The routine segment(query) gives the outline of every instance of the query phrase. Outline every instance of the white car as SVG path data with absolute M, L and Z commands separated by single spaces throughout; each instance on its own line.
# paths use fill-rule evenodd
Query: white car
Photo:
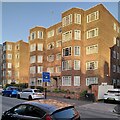
M 108 92 L 104 94 L 104 100 L 105 102 L 109 100 L 118 101 L 120 101 L 120 89 L 111 89 L 107 91 Z
M 18 96 L 19 100 L 21 98 L 32 100 L 32 99 L 45 98 L 44 93 L 40 92 L 40 90 L 38 89 L 28 89 L 30 88 L 22 90 L 22 92 L 18 92 L 17 98 Z

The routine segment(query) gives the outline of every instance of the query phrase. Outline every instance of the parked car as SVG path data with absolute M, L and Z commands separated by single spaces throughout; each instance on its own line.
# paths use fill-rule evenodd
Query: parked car
M 44 93 L 43 93 L 38 89 L 28 89 L 30 88 L 22 90 L 22 92 L 18 92 L 17 98 L 18 96 L 19 100 L 21 98 L 29 99 L 29 100 L 41 98 L 45 98 Z
M 2 91 L 2 96 L 6 96 L 13 97 L 13 96 L 16 97 L 18 93 L 19 89 L 18 87 L 10 86 L 8 87 Z
M 116 101 L 120 101 L 120 89 L 110 89 L 107 91 L 108 92 L 104 94 L 104 102 L 108 101 L 109 100 Z
M 36 100 L 25 102 L 14 107 L 9 110 L 7 110 L 7 111 L 3 113 L 1 120 L 80 120 L 80 115 L 78 111 L 77 111 L 73 105 L 69 104 L 59 101 L 51 99 L 43 99 L 41 100 Z

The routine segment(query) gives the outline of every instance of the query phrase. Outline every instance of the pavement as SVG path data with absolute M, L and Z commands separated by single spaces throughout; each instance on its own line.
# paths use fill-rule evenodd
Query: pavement
M 109 104 L 96 102 L 95 103 L 83 105 L 80 107 L 88 109 L 97 110 L 105 112 L 113 112 L 113 110 L 116 105 L 117 104 Z

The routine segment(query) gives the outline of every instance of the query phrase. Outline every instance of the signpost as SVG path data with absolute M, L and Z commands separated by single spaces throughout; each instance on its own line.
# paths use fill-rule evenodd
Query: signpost
M 45 82 L 45 100 L 47 96 L 47 88 L 46 88 L 47 86 L 47 82 L 50 82 L 50 73 L 48 72 L 43 72 L 42 75 L 43 82 Z

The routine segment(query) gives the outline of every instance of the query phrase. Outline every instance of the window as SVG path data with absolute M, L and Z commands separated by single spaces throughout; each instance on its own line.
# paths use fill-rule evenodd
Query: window
M 62 27 L 60 27 L 56 29 L 56 33 L 57 35 L 61 33 L 62 33 Z
M 116 72 L 116 65 L 113 65 L 113 69 L 112 67 L 113 72 Z
M 78 60 L 74 60 L 74 70 L 80 70 L 80 61 Z
M 96 11 L 92 13 L 87 15 L 87 23 L 94 21 L 99 19 L 99 11 Z
M 48 38 L 52 37 L 53 35 L 54 37 L 54 30 L 52 30 L 48 32 Z
M 3 71 L 3 76 L 6 76 L 6 71 Z
M 72 24 L 72 14 L 68 15 L 62 18 L 62 27 L 67 26 L 71 24 Z
M 19 50 L 20 49 L 20 45 L 18 44 L 15 46 L 16 50 Z
M 4 61 L 6 58 L 6 54 L 2 54 L 4 55 L 2 56 Z
M 7 54 L 7 59 L 12 59 L 12 54 Z
M 63 76 L 62 79 L 62 86 L 71 86 L 71 76 Z
M 112 54 L 113 58 L 116 58 L 116 51 L 113 51 Z
M 113 27 L 116 32 L 117 30 L 117 26 L 115 22 Z
M 30 86 L 35 86 L 36 84 L 36 78 L 30 78 Z
M 69 48 L 63 48 L 62 52 L 63 50 L 63 56 L 70 56 L 72 52 L 71 47 L 67 47 Z
M 76 56 L 80 56 L 80 46 L 74 46 L 74 55 Z
M 76 40 L 80 40 L 81 38 L 81 31 L 79 30 L 74 30 L 74 39 Z
M 18 79 L 19 75 L 19 71 L 16 71 L 15 74 L 15 75 Z
M 56 42 L 56 47 L 61 47 L 62 43 L 62 41 L 60 40 Z
M 36 61 L 36 56 L 31 56 L 30 59 L 30 63 L 35 63 Z
M 117 51 L 117 58 L 119 61 L 119 55 L 120 55 Z
M 43 71 L 43 66 L 38 66 L 38 70 L 37 71 L 38 73 L 42 73 Z
M 61 60 L 61 53 L 57 53 L 59 54 L 56 54 L 56 60 Z
M 54 55 L 51 55 L 47 56 L 47 61 L 51 62 L 54 61 Z
M 80 86 L 80 76 L 74 76 L 74 86 Z
M 86 55 L 97 53 L 98 53 L 98 44 L 94 45 L 88 46 L 86 48 Z
M 15 66 L 17 69 L 19 66 L 19 62 L 17 62 Z
M 8 68 L 12 68 L 12 63 L 8 63 Z
M 116 43 L 119 48 L 120 45 L 120 40 L 118 39 L 115 41 L 118 43 Z
M 36 66 L 32 66 L 31 68 L 30 66 L 30 72 L 31 74 L 35 74 L 36 72 Z
M 113 40 L 113 44 L 116 45 L 116 37 L 114 37 Z
M 53 49 L 54 49 L 54 42 L 52 42 L 48 44 L 47 48 L 48 50 Z
M 67 60 L 69 61 L 63 61 L 62 64 L 62 68 L 63 72 L 65 70 L 71 70 L 72 68 L 72 64 L 71 60 Z
M 7 45 L 7 50 L 11 51 L 12 49 L 12 45 L 8 44 Z
M 8 77 L 11 77 L 12 75 L 12 71 L 10 70 L 8 70 Z
M 88 30 L 87 33 L 87 39 L 92 38 L 98 36 L 98 33 L 99 29 L 97 28 L 93 28 L 95 29 Z
M 38 51 L 43 51 L 43 44 L 37 44 L 38 49 L 37 47 Z
M 38 31 L 38 37 L 39 39 L 43 39 L 43 32 L 42 31 Z
M 36 32 L 32 32 L 30 35 L 30 40 L 36 39 Z
M 31 44 L 30 47 L 30 52 L 36 51 L 36 44 Z
M 68 31 L 62 34 L 62 42 L 66 42 L 72 40 L 72 30 L 71 30 L 69 31 Z
M 6 68 L 6 63 L 3 63 L 3 68 Z
M 74 16 L 74 23 L 79 24 L 81 24 L 81 14 L 79 14 L 75 13 Z
M 86 79 L 86 86 L 88 86 L 92 84 L 98 84 L 98 77 L 89 77 L 87 78 Z
M 54 67 L 48 67 L 47 70 L 47 72 L 54 73 Z
M 7 50 L 6 49 L 6 45 L 3 45 L 3 51 Z
M 56 69 L 56 73 L 60 73 L 61 71 L 61 66 L 57 66 Z
M 19 53 L 16 54 L 16 59 L 19 59 L 20 55 L 19 57 Z
M 86 70 L 93 70 L 98 69 L 98 61 L 89 61 L 91 62 L 86 62 Z
M 43 56 L 42 55 L 38 55 L 37 57 L 37 61 L 38 63 L 42 63 L 43 61 Z
M 119 73 L 119 66 L 117 66 L 117 73 Z
M 42 86 L 42 78 L 37 78 L 37 86 Z

